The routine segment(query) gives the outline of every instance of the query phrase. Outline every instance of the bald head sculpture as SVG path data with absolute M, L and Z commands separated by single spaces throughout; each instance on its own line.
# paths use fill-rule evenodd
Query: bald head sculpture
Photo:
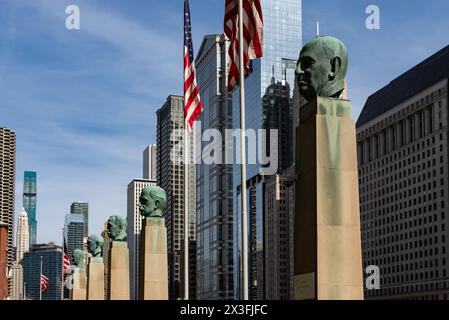
M 348 64 L 348 54 L 345 46 L 338 38 L 327 36 L 321 36 L 313 39 L 302 48 L 295 73 L 297 78 L 297 82 L 300 94 L 309 102 L 315 100 L 317 96 L 324 97 L 339 98 L 345 87 L 345 80 Z

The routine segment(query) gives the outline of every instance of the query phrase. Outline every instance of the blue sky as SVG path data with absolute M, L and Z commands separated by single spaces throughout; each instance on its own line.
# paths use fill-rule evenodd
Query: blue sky
M 0 0 L 0 123 L 14 130 L 17 136 L 16 217 L 22 204 L 23 170 L 34 170 L 38 172 L 38 202 L 37 213 L 39 242 L 60 241 L 60 231 L 71 203 L 78 200 L 89 201 L 90 231 L 99 233 L 106 218 L 113 214 L 126 215 L 126 188 L 131 179 L 142 175 L 142 152 L 146 145 L 155 142 L 156 111 L 170 93 L 182 94 L 182 72 L 183 2 L 179 0 L 156 1 L 140 0 L 124 1 L 110 0 Z M 449 6 L 448 0 L 411 1 L 404 0 L 303 0 L 303 40 L 308 41 L 315 35 L 316 21 L 320 21 L 322 34 L 337 36 L 345 42 L 351 55 L 348 74 L 349 96 L 353 101 L 354 118 L 358 116 L 367 97 L 396 77 L 449 43 L 447 14 Z M 224 0 L 191 0 L 192 25 L 195 49 L 199 48 L 203 35 L 222 32 Z M 65 28 L 65 8 L 72 4 L 78 5 L 81 12 L 81 30 L 70 31 Z M 381 30 L 366 30 L 365 25 L 365 8 L 371 4 L 379 6 L 381 13 Z

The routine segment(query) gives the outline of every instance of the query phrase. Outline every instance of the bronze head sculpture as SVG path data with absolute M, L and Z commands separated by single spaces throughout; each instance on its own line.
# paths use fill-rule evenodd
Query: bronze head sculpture
M 163 218 L 163 211 L 166 209 L 167 199 L 165 190 L 157 186 L 152 186 L 150 187 L 144 188 L 140 196 L 139 203 L 139 210 L 141 215 L 145 217 L 154 217 Z
M 300 94 L 309 102 L 314 100 L 319 96 L 324 97 L 339 98 L 345 87 L 345 80 L 348 64 L 348 54 L 345 46 L 338 38 L 327 36 L 320 36 L 313 39 L 302 48 L 295 73 L 297 78 L 297 82 Z
M 126 219 L 122 217 L 117 215 L 113 215 L 108 219 L 107 226 L 107 233 L 109 237 L 112 241 L 122 241 L 120 242 L 126 241 L 127 237 L 127 223 Z
M 91 257 L 101 257 L 102 252 L 104 244 L 104 238 L 98 235 L 90 235 L 87 242 L 88 248 L 89 253 L 93 256 Z
M 73 261 L 75 266 L 79 269 L 83 269 L 84 267 L 84 251 L 80 249 L 75 249 L 73 255 Z

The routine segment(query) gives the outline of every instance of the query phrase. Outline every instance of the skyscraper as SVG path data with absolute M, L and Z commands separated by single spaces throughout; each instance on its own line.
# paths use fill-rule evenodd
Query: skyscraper
M 263 97 L 267 89 L 271 84 L 272 74 L 274 66 L 274 78 L 286 82 L 290 87 L 289 97 L 293 94 L 292 90 L 295 77 L 294 72 L 302 41 L 301 0 L 261 0 L 264 18 L 264 29 L 263 58 L 252 61 L 252 73 L 245 79 L 246 128 L 258 130 L 263 128 Z M 249 299 L 264 299 L 264 242 L 264 192 L 265 177 L 260 174 L 262 168 L 260 163 L 247 165 L 247 202 L 249 238 L 248 242 L 249 248 Z M 234 234 L 234 268 L 235 272 L 234 283 L 235 287 L 234 296 L 238 300 L 241 296 L 241 197 L 241 167 L 238 163 L 233 166 L 233 180 Z M 240 119 L 239 86 L 233 92 L 233 111 L 232 116 L 233 128 L 240 128 Z
M 156 168 L 156 150 L 157 148 L 155 144 L 151 144 L 144 150 L 143 155 L 143 179 L 150 180 L 155 180 L 157 179 Z
M 11 298 L 15 300 L 23 299 L 23 273 L 22 260 L 25 253 L 29 251 L 29 232 L 28 219 L 27 214 L 24 208 L 21 209 L 18 221 L 16 239 L 16 260 L 12 267 L 11 271 L 12 283 L 12 291 Z
M 6 299 L 8 296 L 8 278 L 6 277 L 8 268 L 8 262 L 7 258 L 8 248 L 8 230 L 9 224 L 5 223 L 0 220 L 0 275 L 6 275 L 1 277 L 0 278 L 0 300 Z
M 139 201 L 142 190 L 147 187 L 157 185 L 155 180 L 135 179 L 129 183 L 127 190 L 127 234 L 129 253 L 129 258 L 130 264 L 129 268 L 130 274 L 130 296 L 131 300 L 137 300 L 138 298 L 139 277 L 140 235 L 142 227 L 142 217 L 139 210 Z
M 34 300 L 39 300 L 40 280 L 40 274 L 41 256 L 43 263 L 43 273 L 49 280 L 48 288 L 47 292 L 42 294 L 42 300 L 61 300 L 62 280 L 62 248 L 54 244 L 56 243 L 50 243 L 48 244 L 40 244 L 31 246 L 30 251 L 24 254 L 23 262 L 24 278 L 26 292 L 27 298 L 30 298 Z
M 376 266 L 380 268 L 380 290 L 365 290 L 366 299 L 449 299 L 449 237 L 448 233 L 449 219 L 448 209 L 449 203 L 449 127 L 448 119 L 449 45 L 389 83 L 389 84 L 369 97 L 357 122 L 357 135 L 361 216 L 363 260 L 365 267 Z
M 25 171 L 24 174 L 23 197 L 23 206 L 28 216 L 28 223 L 30 232 L 29 233 L 30 241 L 30 245 L 36 244 L 37 228 L 36 214 L 37 182 L 37 176 L 36 172 L 32 171 Z
M 74 251 L 77 249 L 83 250 L 84 248 L 83 241 L 85 229 L 84 216 L 81 214 L 76 214 L 70 213 L 65 216 L 65 235 L 67 246 L 67 250 L 70 258 L 72 259 Z
M 81 202 L 77 201 L 79 202 L 73 202 L 71 205 L 71 207 L 70 212 L 73 214 L 82 214 L 84 218 L 84 237 L 88 237 L 88 223 L 89 221 L 88 217 L 89 217 L 88 211 L 89 213 L 88 206 L 89 206 L 87 202 Z
M 265 191 L 265 241 L 266 247 L 264 248 L 265 296 L 266 300 L 289 300 L 293 299 L 293 287 L 294 251 L 293 245 L 294 229 L 295 179 L 296 179 L 294 166 L 288 169 L 283 171 L 278 174 L 266 178 Z
M 197 166 L 196 174 L 197 184 L 196 204 L 197 208 L 197 242 L 196 246 L 197 256 L 196 275 L 197 299 L 201 300 L 210 299 L 233 299 L 233 275 L 234 271 L 232 247 L 233 235 L 232 188 L 232 165 L 219 163 L 209 164 L 202 163 Z M 198 119 L 201 124 L 201 134 L 210 129 L 217 129 L 224 137 L 225 129 L 232 129 L 232 101 L 231 96 L 226 89 L 226 73 L 227 57 L 226 53 L 229 43 L 222 34 L 205 36 L 198 52 L 197 58 L 195 63 L 198 77 L 198 85 L 203 104 L 203 112 Z M 197 141 L 198 147 L 201 143 L 203 151 L 207 142 Z M 221 145 L 223 156 L 225 153 L 225 144 Z
M 17 229 L 16 254 L 16 261 L 20 263 L 22 261 L 24 253 L 28 252 L 29 250 L 29 230 L 27 213 L 24 208 L 21 208 L 20 214 L 19 216 Z
M 182 249 L 184 241 L 184 195 L 184 166 L 182 162 L 183 158 L 182 151 L 176 148 L 178 146 L 183 146 L 184 126 L 184 114 L 183 97 L 180 96 L 170 95 L 165 103 L 157 112 L 157 184 L 167 192 L 167 207 L 164 213 L 166 221 L 167 233 L 167 241 L 169 277 L 169 295 L 170 299 L 176 299 L 182 295 L 181 286 L 182 278 L 181 273 L 182 255 Z M 189 238 L 192 243 L 196 240 L 195 227 L 196 222 L 195 189 L 196 172 L 195 165 L 189 165 L 189 182 L 188 186 L 189 208 Z M 190 136 L 190 147 L 191 163 L 193 163 L 194 148 L 193 143 L 193 133 Z M 191 281 L 195 283 L 194 273 L 192 273 Z M 190 286 L 190 291 L 194 290 L 195 286 Z M 195 256 L 195 252 L 190 251 L 190 254 Z M 195 293 L 189 296 L 194 297 Z
M 14 259 L 13 245 L 14 235 L 15 186 L 16 144 L 16 138 L 15 133 L 11 131 L 11 130 L 0 125 L 0 203 L 0 220 L 7 225 L 6 230 L 7 234 L 7 265 L 8 269 L 12 266 Z M 9 290 L 12 288 L 9 285 Z
M 269 154 L 276 152 L 278 156 L 278 171 L 282 171 L 290 167 L 293 162 L 293 154 L 292 127 L 293 123 L 292 116 L 293 107 L 292 100 L 290 93 L 291 92 L 289 84 L 284 81 L 276 81 L 273 69 L 273 74 L 270 85 L 266 90 L 265 94 L 262 99 L 263 107 L 263 118 L 262 128 L 266 130 L 278 130 L 278 141 L 276 141 L 277 150 L 270 150 L 270 135 L 267 134 L 266 148 Z

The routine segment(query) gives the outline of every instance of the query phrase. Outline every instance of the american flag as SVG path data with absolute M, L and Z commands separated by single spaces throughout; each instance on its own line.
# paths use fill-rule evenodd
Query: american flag
M 250 70 L 250 60 L 256 59 L 263 56 L 263 18 L 261 0 L 243 0 L 243 33 L 244 41 L 243 45 L 244 57 L 245 76 L 249 74 Z M 231 92 L 235 86 L 239 84 L 240 77 L 239 70 L 239 0 L 226 0 L 224 26 L 224 33 L 231 42 L 228 52 L 228 58 L 230 62 L 228 73 L 228 91 Z
M 63 244 L 63 278 L 64 282 L 67 276 L 70 272 L 70 256 L 69 258 L 66 242 L 64 237 Z
M 191 28 L 191 24 L 189 4 L 189 0 L 184 0 L 184 100 L 185 102 L 184 117 L 187 122 L 190 130 L 192 128 L 193 124 L 202 112 L 203 108 L 196 79 L 196 74 L 193 50 L 193 46 Z
M 48 286 L 50 282 L 48 278 L 48 277 L 43 274 L 41 274 L 41 285 L 40 287 L 41 293 L 45 293 L 48 289 Z

